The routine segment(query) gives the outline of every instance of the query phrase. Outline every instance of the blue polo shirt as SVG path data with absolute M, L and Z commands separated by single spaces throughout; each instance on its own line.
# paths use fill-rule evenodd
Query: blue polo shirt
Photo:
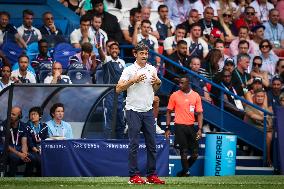
M 72 129 L 70 124 L 64 121 L 61 121 L 61 124 L 59 125 L 56 124 L 54 120 L 51 120 L 47 122 L 46 123 L 48 127 L 48 131 L 49 137 L 53 137 L 57 136 L 64 137 L 67 139 L 73 139 L 73 134 Z

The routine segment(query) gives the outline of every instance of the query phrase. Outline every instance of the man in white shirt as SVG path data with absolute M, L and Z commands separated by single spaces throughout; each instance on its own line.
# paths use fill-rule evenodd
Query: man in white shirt
M 44 83 L 47 84 L 72 84 L 70 77 L 66 75 L 62 75 L 62 66 L 59 62 L 55 62 L 52 67 L 52 75 L 48 75 L 44 80 Z
M 167 55 L 171 55 L 176 49 L 176 48 L 178 41 L 183 40 L 185 38 L 186 34 L 186 30 L 182 25 L 178 25 L 176 28 L 175 35 L 170 37 L 167 37 L 164 41 L 163 43 L 164 49 Z
M 23 22 L 22 26 L 18 27 L 17 30 L 19 34 L 23 39 L 25 41 L 26 45 L 28 45 L 34 42 L 38 42 L 42 37 L 41 32 L 36 28 L 32 26 L 33 22 L 34 13 L 31 10 L 27 9 L 23 11 Z
M 93 36 L 94 34 L 94 40 L 93 44 L 97 45 L 94 47 L 99 47 L 104 51 L 102 52 L 106 53 L 106 42 L 108 39 L 107 33 L 103 30 L 101 29 L 102 21 L 102 17 L 99 15 L 94 15 L 94 17 L 92 19 L 92 23 L 91 32 Z M 94 48 L 96 55 L 99 55 L 98 50 L 97 48 Z
M 76 48 L 81 48 L 81 45 L 86 42 L 90 42 L 93 46 L 94 44 L 94 35 L 91 31 L 90 28 L 91 22 L 88 16 L 87 15 L 83 15 L 80 19 L 80 28 L 74 30 L 70 35 L 70 43 Z
M 261 22 L 263 23 L 268 21 L 268 19 L 269 11 L 275 7 L 270 3 L 266 1 L 268 0 L 255 0 L 249 5 L 252 7 L 254 7 L 256 14 L 256 15 Z
M 126 117 L 128 125 L 128 134 L 130 142 L 129 145 L 129 173 L 130 177 L 129 182 L 131 184 L 143 184 L 147 183 L 160 184 L 165 184 L 165 181 L 159 179 L 156 173 L 156 153 L 155 130 L 155 121 L 153 111 L 153 106 L 154 94 L 159 88 L 161 84 L 161 80 L 158 78 L 156 68 L 148 64 L 147 65 L 148 53 L 148 46 L 143 43 L 139 43 L 134 50 L 134 54 L 136 61 L 132 65 L 125 68 L 120 78 L 116 87 L 116 92 L 119 93 L 123 91 L 127 91 L 126 104 L 125 108 L 126 110 Z M 137 156 L 139 144 L 139 136 L 141 130 L 144 134 L 147 153 L 147 177 L 146 181 L 140 177 L 140 172 L 138 168 Z
M 33 73 L 28 70 L 29 61 L 29 57 L 26 55 L 21 55 L 18 59 L 19 68 L 13 71 L 12 72 L 11 76 L 12 80 L 16 83 L 36 83 L 36 79 L 34 73 Z

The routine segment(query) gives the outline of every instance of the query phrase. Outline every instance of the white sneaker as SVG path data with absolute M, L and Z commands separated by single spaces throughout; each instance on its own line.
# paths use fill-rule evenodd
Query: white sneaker
M 164 134 L 165 132 L 166 131 L 162 130 L 156 123 L 156 134 Z

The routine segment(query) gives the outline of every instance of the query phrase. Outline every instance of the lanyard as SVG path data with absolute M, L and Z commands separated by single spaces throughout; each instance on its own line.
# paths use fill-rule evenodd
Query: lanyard
M 272 37 L 273 41 L 277 41 L 278 35 L 278 27 L 277 29 L 278 26 L 277 25 L 275 26 L 272 25 L 270 21 L 269 20 L 270 30 L 271 28 Z
M 239 70 L 235 70 L 235 71 L 237 74 L 237 75 L 243 86 L 246 86 L 247 80 L 246 74 L 244 73 L 245 80 L 245 84 L 243 81 L 238 71 Z
M 40 134 L 41 130 L 41 126 L 40 122 L 37 129 L 33 123 L 31 123 L 32 133 L 33 131 L 36 142 L 40 142 L 41 140 Z
M 12 140 L 12 141 L 14 148 L 18 145 L 19 135 L 20 123 L 18 123 L 18 128 L 16 136 L 16 140 L 15 141 L 13 129 L 11 127 L 10 129 Z
M 210 24 L 210 28 L 208 28 L 206 23 L 204 19 L 203 22 L 205 29 L 206 30 L 210 29 L 210 31 L 211 33 L 212 28 L 213 30 L 213 24 L 211 20 Z M 210 34 L 210 33 L 209 33 L 209 34 Z
M 61 120 L 61 124 L 59 126 L 54 122 L 56 121 L 52 120 L 53 125 L 56 131 L 56 135 L 54 136 L 60 136 L 64 137 L 65 133 L 64 132 L 64 128 Z M 61 132 L 62 135 L 60 135 L 59 129 L 63 130 Z
M 222 81 L 221 84 L 227 91 L 230 91 L 223 83 Z M 238 95 L 235 90 L 233 86 L 231 87 L 232 89 L 234 94 L 237 95 Z M 231 95 L 231 98 L 234 100 L 235 99 L 233 95 Z

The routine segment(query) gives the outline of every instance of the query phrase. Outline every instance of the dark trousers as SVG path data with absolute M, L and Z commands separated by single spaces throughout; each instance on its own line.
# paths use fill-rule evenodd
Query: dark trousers
M 21 165 L 25 164 L 26 166 L 24 174 L 24 176 L 32 176 L 32 174 L 34 166 L 35 160 L 33 155 L 31 154 L 28 156 L 31 161 L 31 162 L 26 163 L 19 157 L 15 154 L 13 153 L 9 153 L 8 158 L 9 165 L 9 169 L 8 176 L 13 177 L 15 177 L 17 172 L 17 168 L 20 164 Z M 20 151 L 20 148 L 17 148 L 17 151 Z
M 138 112 L 131 110 L 127 110 L 126 113 L 126 118 L 128 126 L 128 133 L 130 142 L 129 147 L 129 172 L 130 176 L 139 175 L 140 175 L 137 158 L 139 143 L 139 137 L 140 131 L 142 131 L 145 139 L 145 142 L 147 150 L 147 175 L 151 175 L 155 174 L 156 170 L 156 152 L 155 129 L 155 121 L 153 113 L 153 109 L 147 112 Z
M 114 92 L 112 92 L 106 96 L 103 102 L 104 110 L 104 117 L 105 121 L 104 128 L 104 137 L 108 139 L 111 138 L 112 128 L 113 108 Z M 123 93 L 120 93 L 118 96 L 117 108 L 116 123 L 116 128 L 115 130 L 116 134 L 116 138 L 120 139 L 124 138 L 124 133 L 125 125 L 123 109 L 124 106 L 123 103 L 124 100 Z

